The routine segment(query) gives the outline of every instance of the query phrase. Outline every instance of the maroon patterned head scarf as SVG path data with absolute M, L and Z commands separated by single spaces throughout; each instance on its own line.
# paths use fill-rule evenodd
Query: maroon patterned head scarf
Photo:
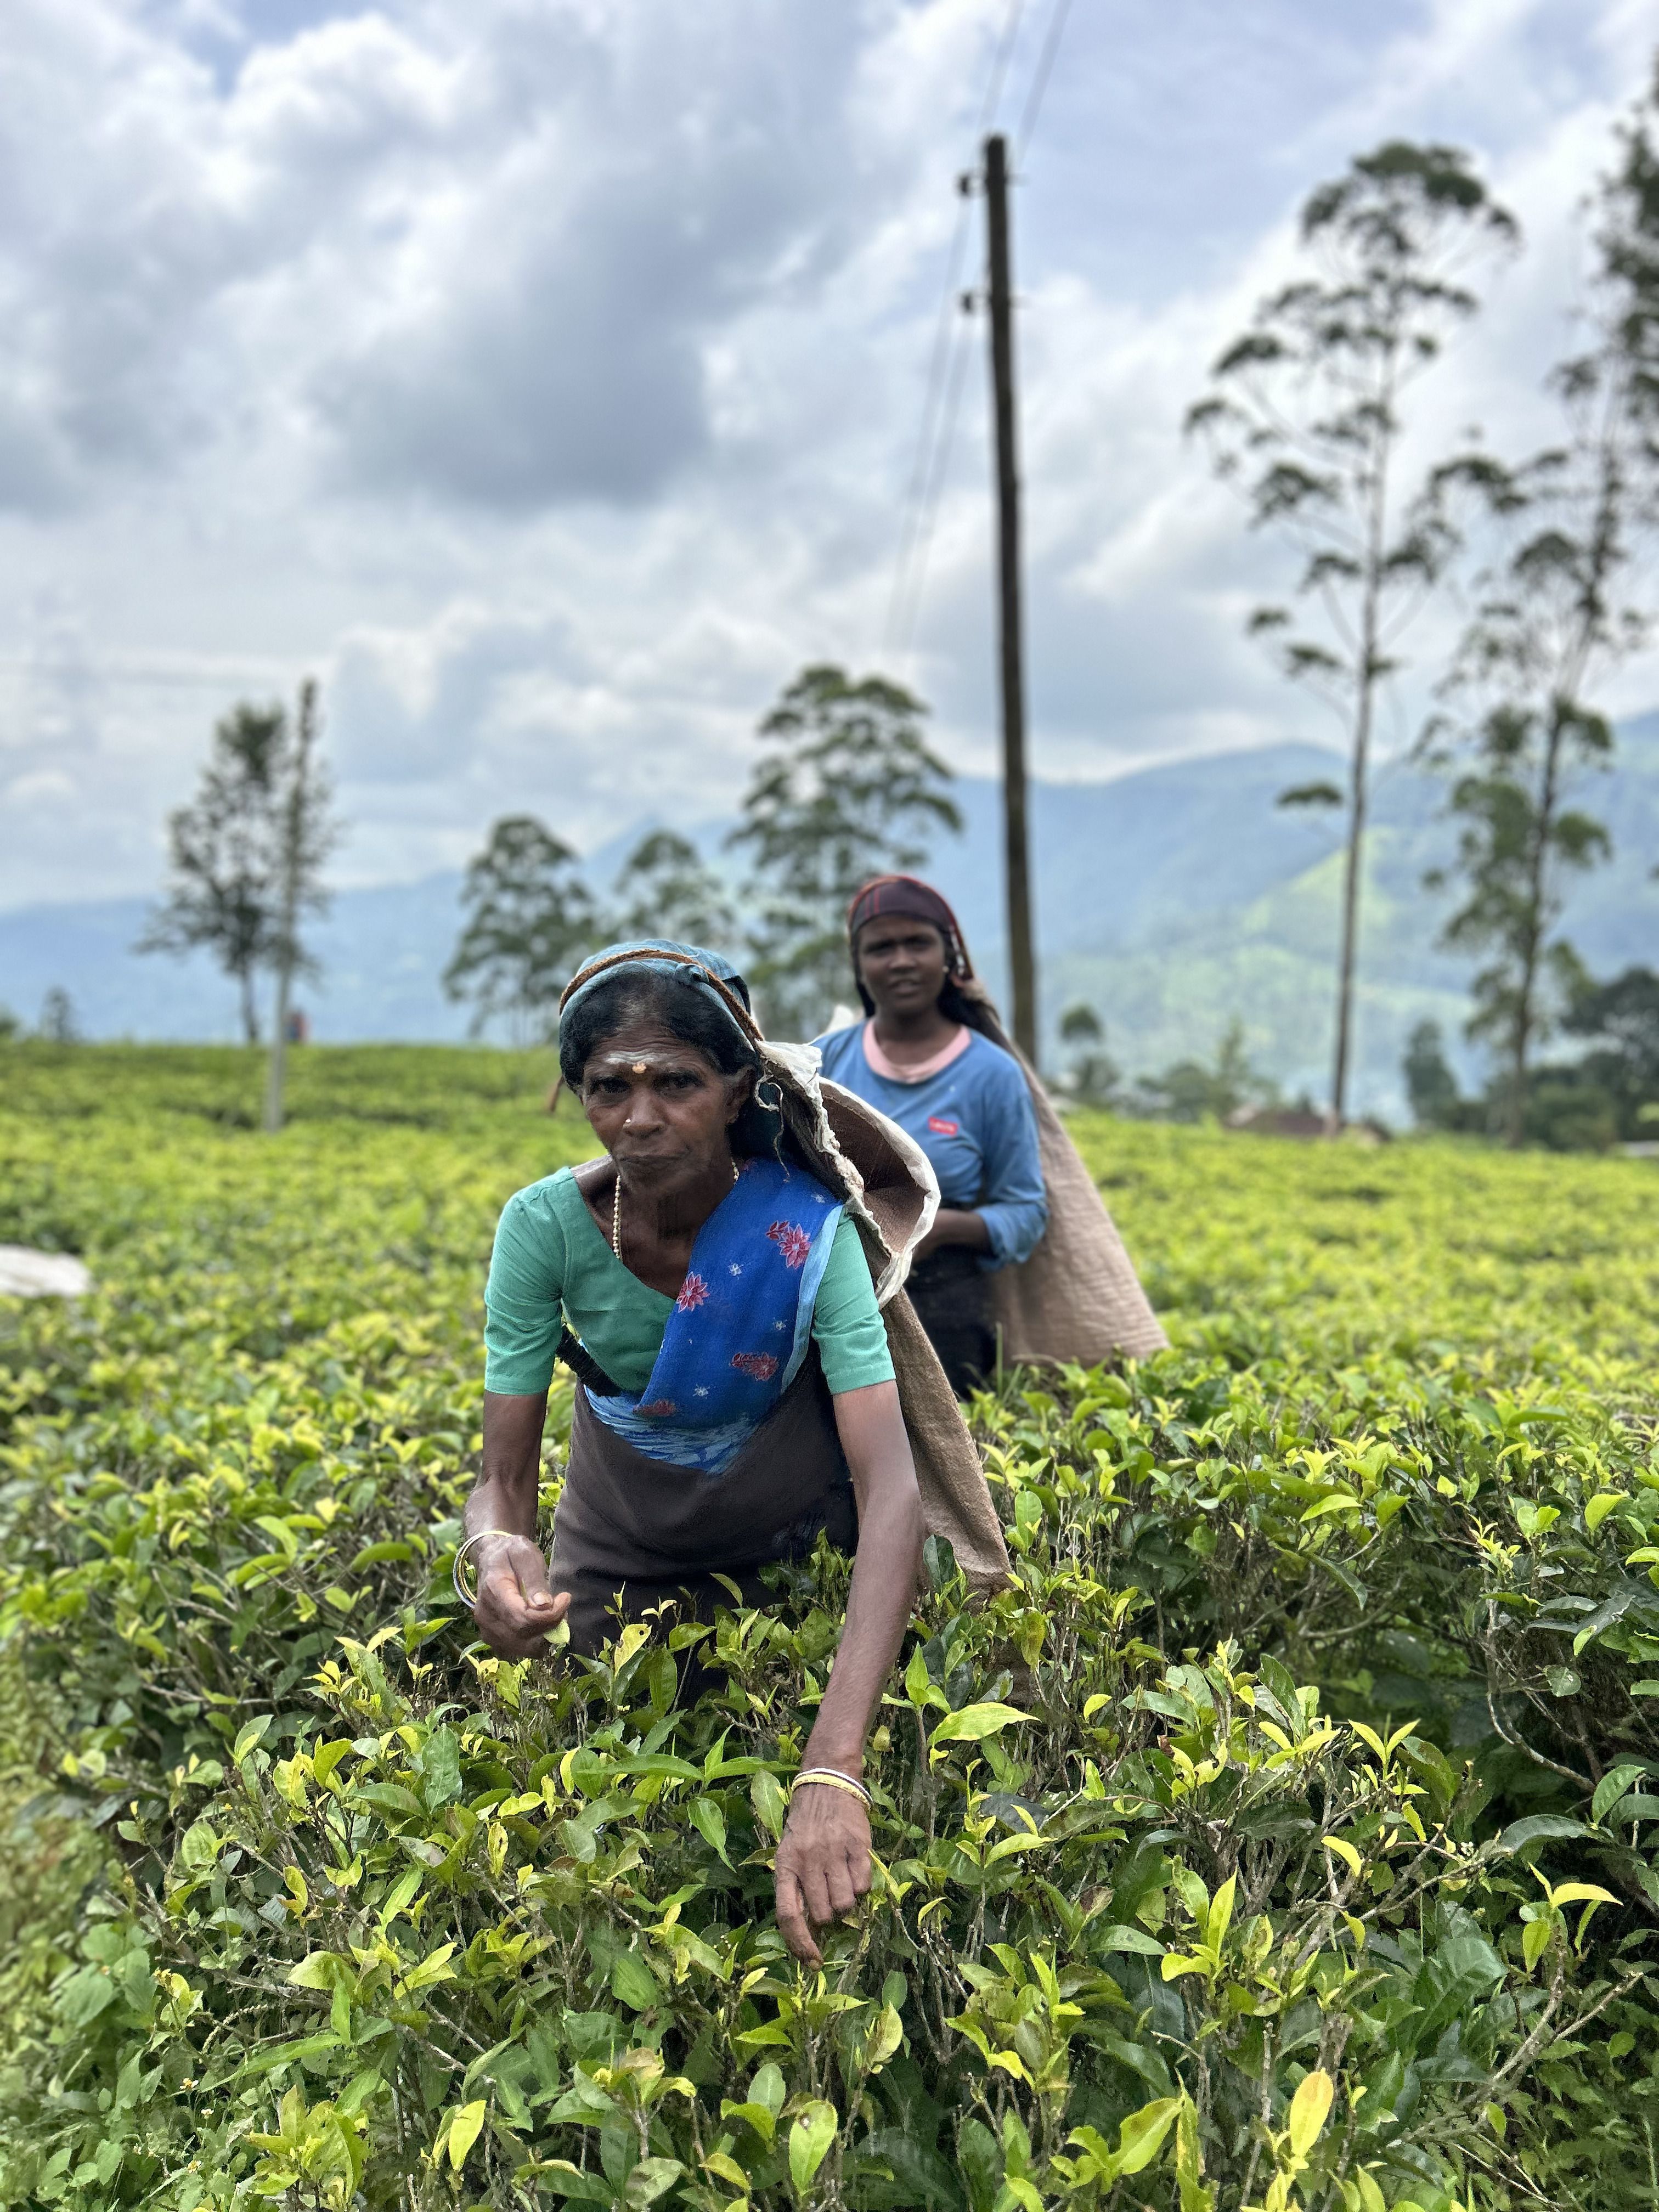
M 848 908 L 847 927 L 856 972 L 857 935 L 863 926 L 879 917 L 905 917 L 923 921 L 939 931 L 945 945 L 947 975 L 957 982 L 972 977 L 974 972 L 961 930 L 951 908 L 938 891 L 916 878 L 902 874 L 887 874 L 871 880 L 856 893 Z

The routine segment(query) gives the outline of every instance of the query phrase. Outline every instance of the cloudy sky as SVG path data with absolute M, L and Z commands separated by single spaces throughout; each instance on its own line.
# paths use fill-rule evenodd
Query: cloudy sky
M 144 891 L 157 880 L 167 809 L 187 794 L 216 714 L 319 675 L 349 836 L 341 880 L 400 881 L 465 860 L 496 812 L 535 810 L 582 848 L 647 816 L 696 821 L 732 811 L 763 706 L 808 658 L 896 669 L 933 702 L 941 745 L 961 768 L 990 768 L 995 742 L 982 330 L 966 327 L 957 419 L 908 656 L 884 639 L 940 301 L 1003 32 L 1014 32 L 993 119 L 1017 133 L 1056 0 L 8 0 L 0 50 L 0 906 Z M 1104 776 L 1135 762 L 1322 731 L 1314 703 L 1283 696 L 1237 632 L 1273 569 L 1178 434 L 1208 360 L 1291 257 L 1295 209 L 1311 185 L 1387 135 L 1431 136 L 1469 148 L 1526 227 L 1528 246 L 1425 399 L 1425 437 L 1478 418 L 1502 441 L 1542 427 L 1535 383 L 1563 343 L 1582 250 L 1574 215 L 1659 40 L 1650 0 L 1075 0 L 1044 103 L 1020 155 L 1016 213 L 1028 505 L 1034 755 L 1040 774 Z M 1651 661 L 1625 678 L 1624 705 L 1659 699 Z M 963 283 L 981 255 L 976 204 L 965 210 Z

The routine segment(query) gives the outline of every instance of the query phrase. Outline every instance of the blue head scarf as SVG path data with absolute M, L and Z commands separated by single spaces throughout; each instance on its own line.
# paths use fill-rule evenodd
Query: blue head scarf
M 734 965 L 719 954 L 705 948 L 675 940 L 646 939 L 614 942 L 584 961 L 564 990 L 560 1005 L 560 1039 L 562 1043 L 569 1016 L 602 979 L 624 967 L 672 977 L 696 992 L 723 1015 L 751 1057 L 762 1033 L 754 1018 L 748 985 Z

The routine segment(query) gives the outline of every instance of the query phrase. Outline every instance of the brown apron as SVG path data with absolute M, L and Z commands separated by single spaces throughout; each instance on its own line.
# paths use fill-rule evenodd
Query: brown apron
M 653 1460 L 611 1430 L 592 1413 L 583 1388 L 575 1392 L 568 1464 L 555 1519 L 550 1587 L 570 1593 L 570 1649 L 591 1656 L 619 1632 L 619 1622 L 637 1620 L 663 1602 L 677 1602 L 680 1618 L 711 1620 L 717 1606 L 763 1604 L 769 1595 L 758 1571 L 768 1564 L 809 1557 L 821 1533 L 845 1553 L 857 1548 L 857 1515 L 830 1396 L 815 1355 L 722 1474 L 713 1475 Z M 739 1584 L 741 1601 L 715 1575 Z

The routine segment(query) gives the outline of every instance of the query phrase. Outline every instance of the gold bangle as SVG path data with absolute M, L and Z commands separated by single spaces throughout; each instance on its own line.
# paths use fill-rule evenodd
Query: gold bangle
M 791 1786 L 791 1798 L 801 1786 L 816 1784 L 831 1787 L 857 1796 L 868 1812 L 871 1808 L 872 1801 L 869 1791 L 861 1783 L 837 1770 L 814 1768 L 799 1771 Z

